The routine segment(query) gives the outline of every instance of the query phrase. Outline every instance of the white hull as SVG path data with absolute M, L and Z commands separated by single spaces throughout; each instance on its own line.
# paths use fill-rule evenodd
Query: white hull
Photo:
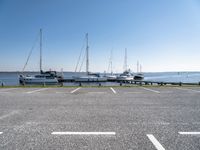
M 77 82 L 102 82 L 107 81 L 107 78 L 103 77 L 99 77 L 89 76 L 84 76 L 82 77 L 78 77 L 74 79 L 76 83 Z
M 21 84 L 57 84 L 58 82 L 57 78 L 48 78 L 50 79 L 46 78 L 37 78 L 33 76 L 21 76 L 19 80 Z
M 117 77 L 117 80 L 120 81 L 130 81 L 134 79 L 134 77 L 130 76 L 132 77 L 124 76 L 121 76 Z
M 109 81 L 113 81 L 117 79 L 117 76 L 113 75 L 109 75 L 111 76 L 106 76 L 107 80 Z

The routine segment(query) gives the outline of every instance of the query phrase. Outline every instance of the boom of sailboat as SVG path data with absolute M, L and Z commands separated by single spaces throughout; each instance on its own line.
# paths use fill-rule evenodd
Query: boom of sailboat
M 112 50 L 109 62 L 109 66 L 111 69 L 111 73 L 102 75 L 98 73 L 91 73 L 89 70 L 89 42 L 88 33 L 86 33 L 85 38 L 86 45 L 85 49 L 86 63 L 85 74 L 81 76 L 73 76 L 70 78 L 65 78 L 63 74 L 59 76 L 56 71 L 48 71 L 44 72 L 42 69 L 42 29 L 40 29 L 40 43 L 39 41 L 40 49 L 40 73 L 36 75 L 25 75 L 22 71 L 22 73 L 19 77 L 19 82 L 24 85 L 27 84 L 56 84 L 69 81 L 80 82 L 103 82 L 110 81 L 127 82 L 137 80 L 143 80 L 144 78 L 143 74 L 140 72 L 136 72 L 138 73 L 134 75 L 131 71 L 131 70 L 127 68 L 127 49 L 125 49 L 124 66 L 124 71 L 122 74 L 116 75 L 118 74 L 113 74 L 112 61 Z M 29 56 L 23 69 L 23 72 L 28 62 L 30 55 Z M 33 52 L 31 50 L 30 54 Z M 76 67 L 75 71 L 77 69 L 77 65 Z

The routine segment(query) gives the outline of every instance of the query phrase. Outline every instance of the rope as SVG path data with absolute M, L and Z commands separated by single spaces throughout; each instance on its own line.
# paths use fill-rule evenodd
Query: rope
M 36 38 L 34 42 L 33 46 L 32 46 L 27 59 L 25 64 L 22 70 L 23 73 L 27 65 L 31 55 L 36 45 L 36 43 L 38 40 L 39 36 L 36 36 Z

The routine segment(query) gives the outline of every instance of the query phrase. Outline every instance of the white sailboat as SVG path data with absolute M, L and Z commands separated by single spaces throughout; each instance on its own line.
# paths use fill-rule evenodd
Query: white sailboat
M 134 75 L 134 80 L 143 80 L 144 79 L 144 75 L 142 73 L 142 67 L 139 63 L 139 61 L 137 61 L 137 74 Z
M 22 85 L 29 84 L 57 84 L 58 82 L 57 76 L 58 77 L 55 71 L 51 71 L 43 72 L 42 69 L 42 29 L 40 29 L 40 74 L 36 75 L 21 75 L 19 76 L 19 80 L 20 84 L 24 84 Z
M 125 49 L 125 53 L 124 64 L 124 72 L 117 77 L 117 80 L 120 81 L 132 81 L 134 79 L 134 75 L 132 74 L 130 69 L 127 69 L 127 49 Z
M 103 77 L 102 78 L 99 74 L 91 73 L 89 71 L 89 52 L 88 37 L 88 32 L 86 35 L 86 75 L 78 77 L 76 77 L 74 78 L 75 82 L 100 82 L 107 81 L 107 78 Z
M 108 81 L 115 81 L 117 78 L 117 76 L 113 74 L 113 70 L 112 59 L 112 49 L 111 51 L 110 60 L 109 60 L 108 73 L 110 68 L 111 71 L 110 74 L 105 75 L 105 77 L 106 77 Z

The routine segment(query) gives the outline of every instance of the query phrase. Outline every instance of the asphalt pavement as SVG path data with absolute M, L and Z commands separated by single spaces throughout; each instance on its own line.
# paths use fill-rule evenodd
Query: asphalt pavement
M 0 149 L 4 150 L 64 150 L 62 149 L 71 150 L 152 150 L 196 150 L 200 149 L 200 87 L 147 87 L 140 86 L 136 87 L 89 87 L 53 88 L 0 88 Z

